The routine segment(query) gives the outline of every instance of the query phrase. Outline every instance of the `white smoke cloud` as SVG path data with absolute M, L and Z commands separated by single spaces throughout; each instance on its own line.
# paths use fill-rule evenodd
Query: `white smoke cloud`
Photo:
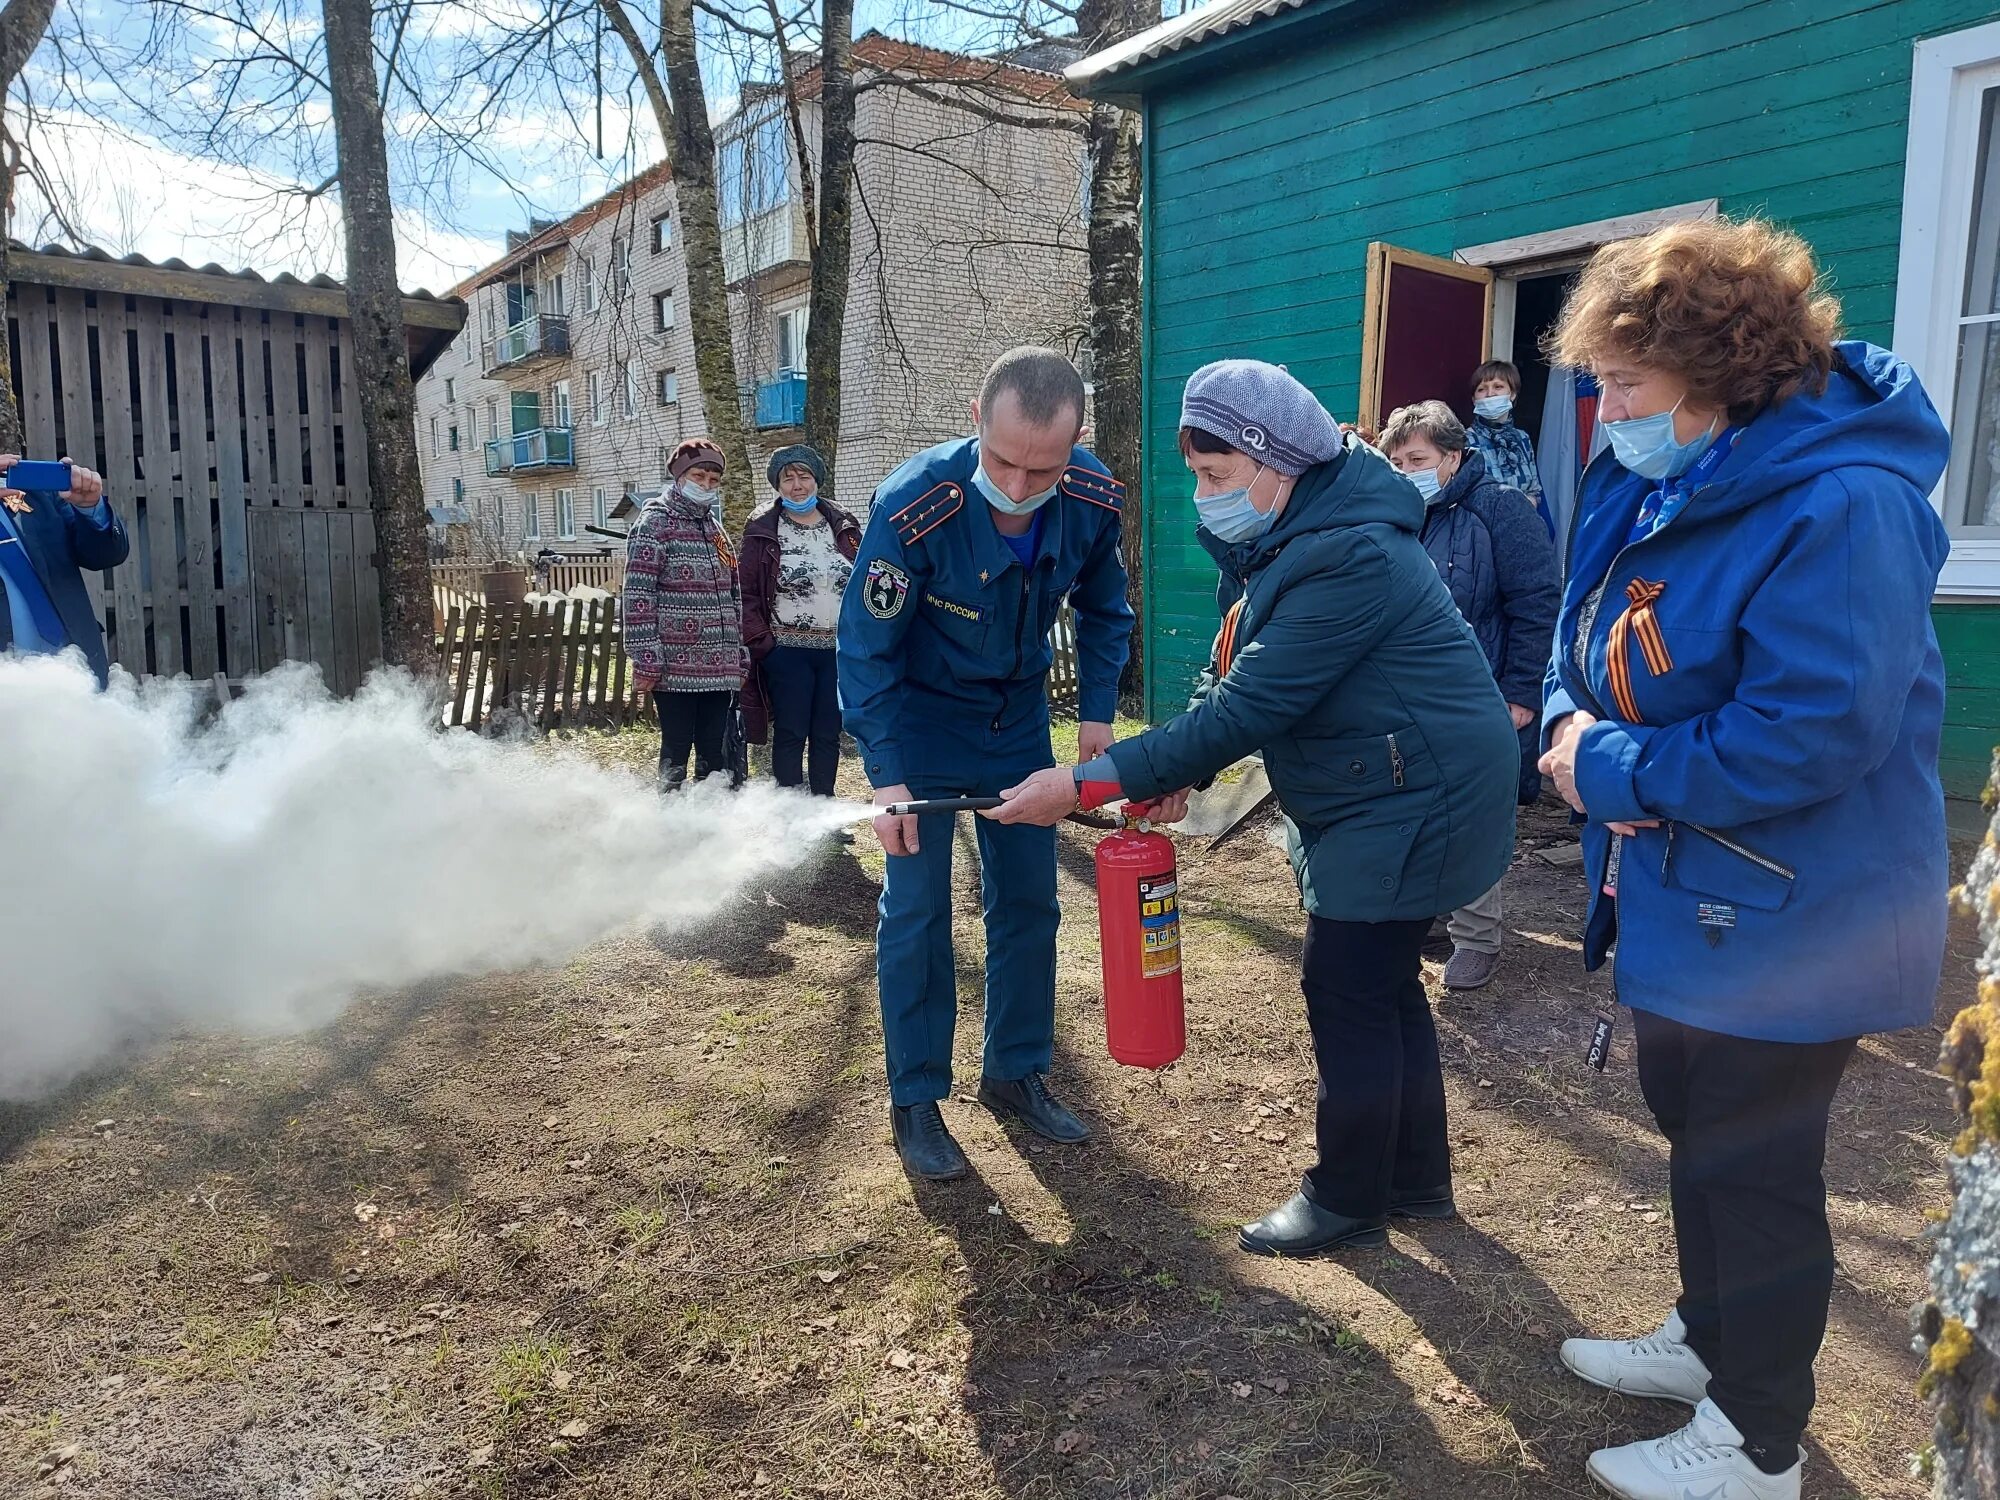
M 713 913 L 749 880 L 806 858 L 818 837 L 867 813 L 756 781 L 733 795 L 712 782 L 663 800 L 648 782 L 560 749 L 437 730 L 422 694 L 400 675 L 377 674 L 353 700 L 333 700 L 310 669 L 290 667 L 256 681 L 248 695 L 204 725 L 202 692 L 187 684 L 118 680 L 100 694 L 74 656 L 0 660 L 0 1100 L 40 1094 L 143 1039 L 186 1028 L 281 1032 L 323 1025 L 363 990 L 560 961 L 600 938 L 635 925 L 685 925 Z

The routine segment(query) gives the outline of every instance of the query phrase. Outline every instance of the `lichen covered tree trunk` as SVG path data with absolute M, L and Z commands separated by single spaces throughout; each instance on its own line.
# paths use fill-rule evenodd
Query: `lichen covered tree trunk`
M 1132 608 L 1143 622 L 1143 524 L 1145 479 L 1141 463 L 1143 406 L 1140 211 L 1141 204 L 1140 117 L 1134 112 L 1099 99 L 1092 104 L 1089 132 L 1090 211 L 1087 231 L 1093 367 L 1095 451 L 1126 486 L 1122 543 Z M 1160 22 L 1160 0 L 1087 0 L 1079 12 L 1078 29 L 1094 52 Z M 1121 695 L 1129 702 L 1136 699 L 1142 679 L 1144 628 L 1135 630 Z
M 826 463 L 828 497 L 832 499 L 841 420 L 841 356 L 850 269 L 852 172 L 855 153 L 855 101 L 852 62 L 853 0 L 823 0 L 821 60 L 821 147 L 818 180 L 818 210 L 806 349 L 807 381 L 804 425 L 806 442 L 819 451 Z
M 374 45 L 372 0 L 323 0 L 327 74 L 335 131 L 346 258 L 346 292 L 361 420 L 365 430 L 368 483 L 376 523 L 385 659 L 426 678 L 437 675 L 427 525 L 415 432 L 414 399 L 397 269 L 392 198 Z
M 662 0 L 659 67 L 645 46 L 622 0 L 600 0 L 606 18 L 627 48 L 668 146 L 688 279 L 689 319 L 708 435 L 725 454 L 724 523 L 738 537 L 760 494 L 752 466 L 734 356 L 715 177 L 715 147 L 697 55 L 693 0 Z
M 1948 1033 L 1941 1066 L 1952 1082 L 1964 1128 L 1954 1145 L 1950 1168 L 1954 1190 L 1952 1209 L 1938 1230 L 1931 1272 L 1932 1297 L 1919 1309 L 1917 1347 L 1927 1360 L 1920 1387 L 1935 1411 L 1934 1500 L 1989 1500 L 2000 1495 L 2000 816 L 1996 818 L 1962 888 L 1965 905 L 1977 914 L 1985 950 L 1984 975 L 1975 1002 L 1958 1016 Z M 1991 812 L 2000 783 L 2000 770 L 1986 794 Z

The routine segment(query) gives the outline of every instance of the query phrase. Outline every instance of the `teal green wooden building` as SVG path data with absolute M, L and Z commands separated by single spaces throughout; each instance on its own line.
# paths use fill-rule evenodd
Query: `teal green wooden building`
M 2000 7 L 1983 0 L 1306 0 L 1217 0 L 1072 68 L 1071 86 L 1142 110 L 1144 147 L 1146 701 L 1154 718 L 1175 711 L 1207 655 L 1216 627 L 1213 565 L 1196 544 L 1175 432 L 1181 384 L 1204 361 L 1230 355 L 1283 362 L 1339 416 L 1372 419 L 1409 396 L 1406 354 L 1451 327 L 1469 369 L 1477 351 L 1515 359 L 1535 386 L 1548 377 L 1535 349 L 1569 278 L 1598 244 L 1684 217 L 1759 213 L 1791 225 L 1813 244 L 1856 336 L 1894 347 L 1915 365 L 1954 432 L 1954 467 L 1937 496 L 1954 541 L 1935 609 L 1950 688 L 1944 772 L 1954 795 L 1977 795 L 2000 727 Z M 1463 401 L 1465 390 L 1416 391 Z

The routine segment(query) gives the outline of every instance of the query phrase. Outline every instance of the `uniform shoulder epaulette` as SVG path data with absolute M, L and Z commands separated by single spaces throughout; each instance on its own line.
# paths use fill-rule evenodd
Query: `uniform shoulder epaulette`
M 1061 484 L 1063 491 L 1073 498 L 1084 500 L 1116 512 L 1121 512 L 1125 488 L 1122 483 L 1110 475 L 1077 465 L 1066 468 Z
M 911 545 L 959 512 L 964 503 L 964 486 L 956 481 L 942 481 L 890 514 L 890 522 L 905 547 Z

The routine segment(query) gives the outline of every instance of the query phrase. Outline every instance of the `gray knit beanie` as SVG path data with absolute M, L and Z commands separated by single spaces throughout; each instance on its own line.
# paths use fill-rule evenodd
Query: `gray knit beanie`
M 1208 433 L 1283 475 L 1296 476 L 1339 455 L 1344 444 L 1338 425 L 1313 394 L 1282 367 L 1256 360 L 1232 359 L 1206 364 L 1187 380 L 1179 425 Z
M 784 468 L 795 464 L 806 468 L 811 472 L 817 484 L 823 487 L 826 481 L 825 465 L 822 456 L 813 448 L 805 444 L 796 444 L 781 448 L 772 455 L 767 470 L 767 479 L 775 491 Z

